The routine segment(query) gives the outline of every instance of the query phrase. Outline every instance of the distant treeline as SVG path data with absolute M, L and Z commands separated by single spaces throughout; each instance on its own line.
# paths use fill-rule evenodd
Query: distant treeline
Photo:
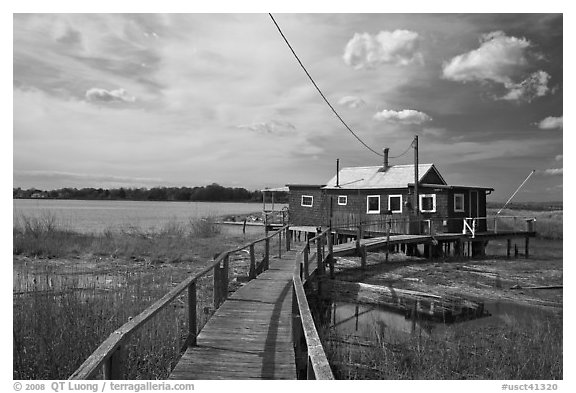
M 506 207 L 507 209 L 516 210 L 521 210 L 544 211 L 559 211 L 563 210 L 563 202 L 559 201 L 554 201 L 550 202 L 513 202 L 509 203 Z M 504 202 L 487 202 L 487 207 L 494 209 L 499 209 L 504 206 Z
M 215 183 L 207 186 L 195 187 L 168 187 L 140 188 L 120 188 L 116 189 L 90 188 L 64 188 L 46 191 L 34 188 L 25 190 L 18 188 L 13 188 L 13 198 L 30 199 L 66 199 L 89 200 L 126 200 L 149 201 L 201 201 L 256 202 L 262 202 L 262 191 L 249 191 L 244 188 L 234 188 L 221 186 Z M 275 202 L 287 203 L 288 197 L 287 192 L 276 192 L 274 196 Z M 267 201 L 271 197 L 267 195 Z

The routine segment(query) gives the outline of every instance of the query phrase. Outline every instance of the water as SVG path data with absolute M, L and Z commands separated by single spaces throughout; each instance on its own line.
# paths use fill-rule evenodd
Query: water
M 331 305 L 330 316 L 330 324 L 339 334 L 359 337 L 364 339 L 373 340 L 378 335 L 388 342 L 395 342 L 407 337 L 414 332 L 426 336 L 442 334 L 453 326 L 480 325 L 495 325 L 517 323 L 529 323 L 534 317 L 535 313 L 547 313 L 533 307 L 520 305 L 515 303 L 498 301 L 500 302 L 488 302 L 484 305 L 490 316 L 452 324 L 446 324 L 425 320 L 412 320 L 401 313 L 377 306 L 370 305 L 338 302 Z
M 73 230 L 86 233 L 91 232 L 100 232 L 107 229 L 114 229 L 131 226 L 145 230 L 157 228 L 171 221 L 186 223 L 191 219 L 237 214 L 243 214 L 261 212 L 262 205 L 258 203 L 197 202 L 169 202 L 147 201 L 97 201 L 63 200 L 13 199 L 14 225 L 21 215 L 39 217 L 49 214 L 54 216 L 59 223 Z M 281 209 L 284 205 L 279 204 L 277 208 Z

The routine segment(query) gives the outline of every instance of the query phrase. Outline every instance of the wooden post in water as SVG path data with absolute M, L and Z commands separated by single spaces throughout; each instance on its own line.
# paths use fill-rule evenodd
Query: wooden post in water
M 255 255 L 255 251 L 254 244 L 251 244 L 249 249 L 250 253 L 250 263 L 249 278 L 252 279 L 256 278 L 256 272 Z
M 515 252 L 515 258 L 519 257 L 518 256 L 518 247 L 516 243 L 514 244 Z
M 329 230 L 327 234 L 328 252 L 328 258 L 330 273 L 330 278 L 334 278 L 334 267 L 333 246 L 333 240 L 331 230 Z
M 507 239 L 507 258 L 510 258 L 511 256 L 511 239 Z
M 197 305 L 196 288 L 196 283 L 194 280 L 188 287 L 188 312 L 189 342 L 189 346 L 195 346 L 197 343 L 196 336 L 197 338 L 197 314 L 196 309 Z
M 367 255 L 366 246 L 364 245 L 363 244 L 360 248 L 361 266 L 362 269 L 366 269 L 367 261 Z
M 530 237 L 526 236 L 525 241 L 525 258 L 529 258 L 529 238 Z

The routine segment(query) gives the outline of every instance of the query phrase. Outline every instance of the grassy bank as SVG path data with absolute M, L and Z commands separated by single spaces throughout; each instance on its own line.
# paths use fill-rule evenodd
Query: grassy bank
M 325 348 L 337 379 L 501 379 L 550 380 L 563 378 L 562 357 L 562 318 L 560 314 L 553 317 L 534 317 L 530 322 L 522 324 L 513 320 L 505 324 L 475 326 L 469 323 L 465 326 L 453 326 L 446 333 L 428 336 L 414 334 L 399 343 L 391 344 L 385 342 L 379 332 L 375 332 L 378 339 L 369 345 L 343 337 L 334 332 L 327 333 L 325 337 Z
M 133 228 L 96 234 L 82 234 L 71 231 L 48 215 L 40 218 L 21 218 L 19 224 L 14 227 L 13 341 L 14 345 L 13 374 L 14 379 L 67 379 L 109 334 L 141 312 L 187 277 L 207 264 L 215 254 L 252 240 L 249 236 L 221 234 L 211 218 L 184 224 L 169 223 L 155 231 L 146 232 Z M 129 379 L 165 379 L 178 358 L 188 330 L 186 319 L 186 293 L 180 297 L 129 339 L 127 344 L 125 376 Z M 200 328 L 212 314 L 213 279 L 209 274 L 198 282 L 197 314 Z M 230 288 L 239 285 L 242 277 L 247 275 L 248 259 L 242 252 L 231 257 Z

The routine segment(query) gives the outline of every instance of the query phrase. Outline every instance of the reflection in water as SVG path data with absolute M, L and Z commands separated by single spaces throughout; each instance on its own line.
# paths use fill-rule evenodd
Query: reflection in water
M 354 336 L 369 340 L 379 339 L 388 342 L 397 342 L 406 338 L 411 334 L 426 336 L 442 334 L 453 326 L 462 326 L 484 324 L 502 324 L 523 323 L 533 320 L 535 313 L 550 313 L 533 307 L 507 302 L 497 302 L 485 303 L 485 310 L 489 311 L 486 317 L 450 324 L 408 317 L 401 313 L 373 305 L 333 302 L 325 311 L 325 323 L 341 335 Z

